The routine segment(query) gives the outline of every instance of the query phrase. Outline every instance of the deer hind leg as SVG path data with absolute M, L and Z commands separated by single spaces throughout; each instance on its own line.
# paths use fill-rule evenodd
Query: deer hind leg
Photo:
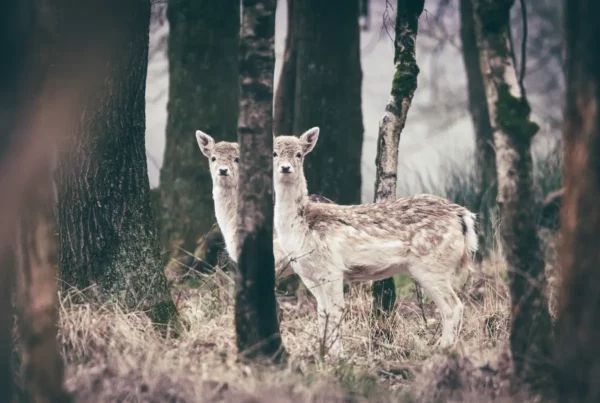
M 457 340 L 463 315 L 464 305 L 454 291 L 452 287 L 450 279 L 444 276 L 419 269 L 410 269 L 411 273 L 415 279 L 423 288 L 425 292 L 434 302 L 439 309 L 442 320 L 442 335 L 437 344 L 440 348 L 445 348 L 453 346 Z

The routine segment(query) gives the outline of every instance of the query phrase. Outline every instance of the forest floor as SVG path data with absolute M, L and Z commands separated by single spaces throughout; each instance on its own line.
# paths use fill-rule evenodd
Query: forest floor
M 347 297 L 347 315 L 343 327 L 343 338 L 347 357 L 343 360 L 320 358 L 315 304 L 309 296 L 280 297 L 282 338 L 290 357 L 287 363 L 278 367 L 255 367 L 237 362 L 233 321 L 234 304 L 233 279 L 222 271 L 195 281 L 173 287 L 173 294 L 188 328 L 178 337 L 161 337 L 143 313 L 126 313 L 115 306 L 73 302 L 71 296 L 62 296 L 60 311 L 60 344 L 67 363 L 67 387 L 80 402 L 319 402 L 510 401 L 510 359 L 507 346 L 509 319 L 509 296 L 506 284 L 506 270 L 501 260 L 493 258 L 485 262 L 482 273 L 468 278 L 461 292 L 465 310 L 459 344 L 450 351 L 438 352 L 432 347 L 440 335 L 439 313 L 430 301 L 419 304 L 411 281 L 400 287 L 397 304 L 389 325 L 393 330 L 392 340 L 381 342 L 373 338 L 369 318 L 371 303 L 368 284 L 352 284 Z M 517 401 L 534 401 L 539 400 L 522 392 Z

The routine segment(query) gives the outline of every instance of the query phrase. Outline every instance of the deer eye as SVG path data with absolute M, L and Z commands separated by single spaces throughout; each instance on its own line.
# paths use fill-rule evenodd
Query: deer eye
M 302 154 L 300 152 L 296 154 L 296 156 L 298 159 L 302 158 Z
M 216 157 L 213 156 L 211 159 L 212 162 L 216 161 Z
M 277 152 L 274 152 L 273 155 L 273 157 L 277 157 L 278 156 Z
M 239 163 L 239 157 L 236 157 L 234 160 L 235 163 Z

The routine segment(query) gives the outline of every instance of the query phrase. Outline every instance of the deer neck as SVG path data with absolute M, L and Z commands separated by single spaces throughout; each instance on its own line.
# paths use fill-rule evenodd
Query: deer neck
M 275 207 L 274 222 L 279 242 L 286 253 L 293 253 L 292 249 L 303 243 L 299 240 L 308 229 L 304 227 L 307 225 L 300 215 L 300 210 L 309 202 L 308 197 L 308 193 L 305 179 L 302 177 L 297 183 L 291 184 L 277 184 L 275 203 Z
M 233 261 L 237 262 L 237 249 L 236 245 L 237 233 L 237 187 L 225 187 L 213 186 L 213 197 L 217 222 L 225 240 L 226 248 L 229 255 Z

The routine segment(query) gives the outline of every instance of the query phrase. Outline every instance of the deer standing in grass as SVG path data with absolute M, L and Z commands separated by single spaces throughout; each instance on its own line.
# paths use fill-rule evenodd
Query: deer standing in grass
M 389 277 L 396 273 L 409 273 L 423 288 L 439 309 L 443 324 L 442 334 L 437 343 L 442 348 L 451 346 L 457 341 L 464 306 L 452 288 L 452 279 L 458 270 L 467 266 L 478 248 L 475 215 L 465 208 L 440 197 L 429 195 L 420 195 L 372 204 L 346 206 L 313 202 L 308 198 L 307 185 L 303 169 L 304 158 L 315 147 L 320 129 L 316 127 L 305 132 L 300 138 L 293 136 L 277 136 L 274 141 L 274 184 L 276 198 L 274 220 L 279 243 L 285 254 L 296 256 L 297 264 L 295 271 L 315 296 L 318 306 L 319 329 L 332 355 L 343 355 L 340 327 L 345 307 L 343 288 L 344 282 L 379 280 Z
M 237 254 L 236 256 L 238 231 L 237 220 L 237 193 L 238 179 L 239 145 L 234 142 L 216 142 L 210 135 L 198 130 L 195 135 L 201 151 L 209 160 L 209 167 L 213 184 L 213 197 L 217 222 L 225 240 L 226 249 L 231 259 L 237 263 Z M 276 236 L 274 236 L 274 251 L 275 265 L 277 273 L 276 277 L 281 278 L 293 274 L 294 270 L 294 259 L 290 256 L 285 254 L 279 245 Z M 312 200 L 317 200 L 327 203 L 332 203 L 329 199 L 316 195 L 311 195 Z

